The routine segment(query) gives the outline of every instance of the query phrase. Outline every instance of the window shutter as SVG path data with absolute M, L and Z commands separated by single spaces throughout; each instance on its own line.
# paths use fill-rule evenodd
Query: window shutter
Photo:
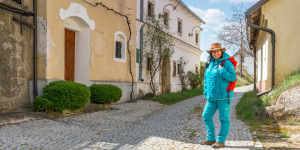
M 115 57 L 117 58 L 121 58 L 121 53 L 122 43 L 120 41 L 116 41 L 116 50 Z

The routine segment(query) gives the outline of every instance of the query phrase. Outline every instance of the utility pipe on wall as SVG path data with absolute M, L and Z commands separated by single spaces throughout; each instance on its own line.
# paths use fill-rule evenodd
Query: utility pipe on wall
M 257 97 L 261 96 L 269 92 L 273 89 L 274 85 L 274 79 L 275 63 L 275 32 L 272 30 L 268 28 L 262 27 L 251 23 L 249 19 L 249 15 L 247 15 L 247 25 L 250 27 L 261 30 L 265 31 L 271 34 L 272 51 L 272 61 L 271 78 L 271 85 L 270 89 L 269 89 L 266 91 L 256 94 Z

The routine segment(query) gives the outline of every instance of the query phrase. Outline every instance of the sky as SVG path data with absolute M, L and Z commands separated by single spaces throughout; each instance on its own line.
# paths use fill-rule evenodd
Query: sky
M 202 24 L 203 30 L 201 31 L 200 40 L 200 48 L 203 52 L 201 56 L 200 60 L 205 62 L 208 55 L 209 54 L 205 51 L 210 48 L 211 44 L 211 43 L 220 42 L 222 45 L 222 42 L 218 41 L 217 34 L 217 32 L 221 29 L 223 24 L 227 23 L 225 18 L 231 18 L 232 14 L 231 9 L 231 5 L 243 3 L 244 7 L 247 9 L 254 5 L 255 3 L 259 1 L 260 0 L 182 0 L 188 7 L 204 21 L 207 23 L 203 25 Z M 230 55 L 234 55 L 232 54 L 229 52 Z

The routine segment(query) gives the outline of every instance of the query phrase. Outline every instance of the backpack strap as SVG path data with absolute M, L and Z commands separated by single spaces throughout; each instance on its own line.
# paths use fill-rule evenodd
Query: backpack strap
M 230 104 L 230 91 L 228 91 L 228 104 Z M 222 66 L 223 68 L 226 60 L 223 60 L 222 62 Z

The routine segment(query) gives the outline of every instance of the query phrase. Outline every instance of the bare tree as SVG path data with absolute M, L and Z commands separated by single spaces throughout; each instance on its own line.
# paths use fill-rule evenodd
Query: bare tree
M 240 71 L 240 75 L 243 76 L 242 71 L 242 58 L 246 55 L 244 54 L 248 54 L 253 57 L 254 57 L 254 53 L 250 51 L 247 41 L 246 25 L 245 18 L 244 14 L 245 8 L 243 4 L 236 4 L 238 5 L 233 5 L 232 4 L 231 9 L 233 13 L 230 19 L 226 19 L 227 23 L 226 24 L 222 26 L 222 28 L 217 35 L 219 40 L 224 44 L 226 48 L 231 49 L 231 51 L 235 53 L 236 52 L 239 54 L 240 58 L 240 68 L 239 66 Z
M 150 87 L 154 95 L 155 93 L 155 96 L 159 86 L 155 82 L 155 77 L 158 72 L 162 69 L 162 63 L 165 58 L 168 57 L 170 58 L 173 54 L 174 50 L 173 49 L 174 44 L 173 43 L 173 39 L 167 31 L 164 22 L 164 17 L 160 15 L 157 17 L 153 15 L 152 16 L 146 18 L 147 27 L 147 31 L 144 35 L 144 56 L 142 57 L 146 58 L 146 60 L 144 64 L 146 66 L 147 72 L 150 76 Z
M 183 57 L 184 56 L 180 57 L 180 62 L 182 62 L 178 65 L 179 75 L 180 83 L 181 81 L 182 90 L 187 90 L 188 88 L 189 81 L 188 79 L 188 75 L 184 70 L 185 67 L 188 62 L 189 61 L 184 60 Z

